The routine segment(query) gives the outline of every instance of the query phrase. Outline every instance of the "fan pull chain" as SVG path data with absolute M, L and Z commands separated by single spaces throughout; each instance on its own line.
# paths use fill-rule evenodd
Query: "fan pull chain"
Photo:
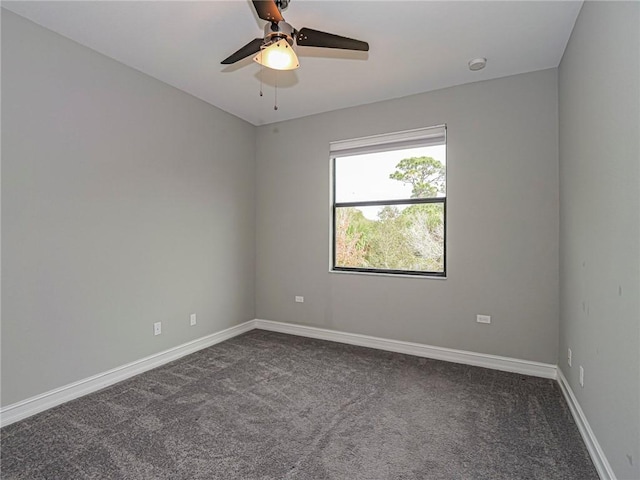
M 277 82 L 278 78 L 278 73 L 276 70 L 275 75 L 275 97 L 274 106 L 274 110 L 278 110 L 277 101 L 278 86 Z
M 260 50 L 260 75 L 259 73 L 260 81 L 260 90 L 259 94 L 261 98 L 263 95 L 263 70 L 264 68 L 262 62 L 262 50 Z

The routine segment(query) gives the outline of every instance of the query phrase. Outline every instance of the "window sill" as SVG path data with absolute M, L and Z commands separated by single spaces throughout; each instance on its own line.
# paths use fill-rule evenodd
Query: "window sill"
M 330 269 L 328 273 L 333 274 L 360 275 L 381 277 L 402 278 L 422 279 L 433 280 L 446 280 L 448 276 L 422 275 L 400 274 L 393 273 L 375 272 L 347 271 L 348 270 L 338 270 Z

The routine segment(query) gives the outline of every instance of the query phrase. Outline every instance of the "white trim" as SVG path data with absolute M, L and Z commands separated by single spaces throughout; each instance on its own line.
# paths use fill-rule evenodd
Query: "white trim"
M 603 480 L 616 480 L 616 476 L 603 451 L 581 407 L 561 369 L 558 367 L 558 382 L 582 437 L 600 478 Z
M 254 321 L 255 328 L 271 331 L 349 344 L 423 357 L 510 372 L 533 376 L 553 379 L 557 378 L 557 369 L 555 365 L 506 357 L 440 347 L 410 342 L 389 339 L 300 325 L 260 319 Z
M 5 426 L 74 399 L 78 398 L 180 358 L 189 354 L 224 341 L 241 334 L 254 329 L 254 319 L 246 322 L 183 344 L 79 381 L 58 388 L 13 404 L 0 409 L 0 426 Z
M 331 266 L 327 273 L 334 274 L 359 275 L 384 277 L 389 278 L 416 278 L 434 280 L 447 280 L 447 276 L 423 275 L 397 274 L 393 273 L 384 273 L 384 271 L 364 272 L 365 271 L 334 270 Z
M 258 329 L 367 347 L 422 357 L 557 380 L 601 480 L 617 480 L 615 475 L 589 424 L 587 419 L 562 371 L 555 365 L 513 358 L 460 350 L 344 332 L 307 326 L 260 319 L 254 319 L 113 369 L 10 405 L 0 409 L 0 426 L 5 426 L 74 399 L 91 393 L 210 346 L 214 345 L 254 329 Z

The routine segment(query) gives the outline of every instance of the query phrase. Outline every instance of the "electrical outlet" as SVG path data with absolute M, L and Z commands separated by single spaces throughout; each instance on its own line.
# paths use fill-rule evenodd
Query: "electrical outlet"
M 567 356 L 568 366 L 571 367 L 572 365 L 572 351 L 569 347 L 568 349 L 568 358 Z
M 477 315 L 477 322 L 479 323 L 490 324 L 491 322 L 491 317 L 487 315 Z
M 193 326 L 197 324 L 196 315 L 197 314 L 193 313 L 190 316 L 190 326 Z
M 584 387 L 584 370 L 582 366 L 580 366 L 579 369 L 579 382 L 581 387 Z
M 157 322 L 155 323 L 154 324 L 154 335 L 159 335 L 162 333 L 161 326 L 161 322 Z
M 304 297 L 302 296 L 295 296 L 295 302 L 298 303 L 303 303 L 304 301 Z

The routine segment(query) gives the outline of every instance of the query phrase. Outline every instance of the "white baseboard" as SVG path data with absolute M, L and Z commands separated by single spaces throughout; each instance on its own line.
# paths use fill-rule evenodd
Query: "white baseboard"
M 175 360 L 194 352 L 221 342 L 251 330 L 255 328 L 253 320 L 243 323 L 172 348 L 113 369 L 41 394 L 7 406 L 0 410 L 0 425 L 5 426 L 79 397 L 83 396 L 144 372 Z
M 555 365 L 485 354 L 375 337 L 307 326 L 266 320 L 256 319 L 254 323 L 255 328 L 271 331 L 367 347 L 423 357 L 499 370 L 557 380 L 599 475 L 602 480 L 617 480 L 614 473 L 562 371 Z
M 527 375 L 552 379 L 557 379 L 557 369 L 556 365 L 493 355 L 433 346 L 422 344 L 382 338 L 301 325 L 278 322 L 268 320 L 256 319 L 254 323 L 255 328 L 271 331 L 361 346 L 439 360 L 476 366 Z
M 0 426 L 5 426 L 59 405 L 109 386 L 197 351 L 221 342 L 256 328 L 289 334 L 344 343 L 464 364 L 553 379 L 557 378 L 555 365 L 433 346 L 318 328 L 259 319 L 254 319 L 218 332 L 93 376 L 55 389 L 10 405 L 0 409 Z
M 558 370 L 558 382 L 582 437 L 597 471 L 602 480 L 617 480 L 614 472 L 596 438 L 583 411 L 566 378 L 559 367 Z
M 319 328 L 260 319 L 254 319 L 116 368 L 27 399 L 0 409 L 0 426 L 5 426 L 74 399 L 96 391 L 126 379 L 257 328 L 264 330 L 355 345 L 457 363 L 546 378 L 557 380 L 599 475 L 602 480 L 616 480 L 615 475 L 586 418 L 569 384 L 560 369 L 555 365 L 512 358 L 440 347 Z

